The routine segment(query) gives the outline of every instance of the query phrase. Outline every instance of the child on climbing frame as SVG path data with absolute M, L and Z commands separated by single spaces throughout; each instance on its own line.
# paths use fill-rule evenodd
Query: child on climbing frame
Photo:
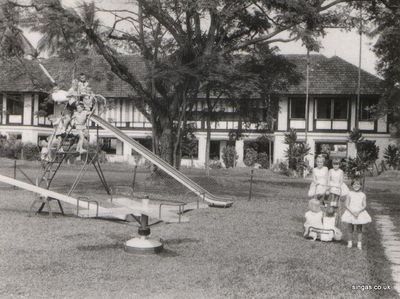
M 323 227 L 322 218 L 323 220 L 323 212 L 321 211 L 320 202 L 316 199 L 312 198 L 309 202 L 308 207 L 309 205 L 309 209 L 310 210 L 305 213 L 305 218 L 306 220 L 304 224 L 304 237 L 308 238 L 312 238 L 315 242 L 318 236 L 317 232 L 312 229 L 322 229 Z
M 319 155 L 316 159 L 317 168 L 316 166 L 315 169 L 314 167 L 312 176 L 313 180 L 311 184 L 308 192 L 308 196 L 311 197 L 316 197 L 319 201 L 320 199 L 321 204 L 324 204 L 324 198 L 328 189 L 328 169 L 325 165 L 324 167 L 325 159 L 322 155 Z
M 77 89 L 78 93 L 81 98 L 80 100 L 83 100 L 83 97 L 90 94 L 91 91 L 90 90 L 89 83 L 85 74 L 84 73 L 80 73 L 78 78 L 78 82 Z
M 349 192 L 349 190 L 347 186 L 344 182 L 344 174 L 343 170 L 340 169 L 340 160 L 338 159 L 333 159 L 332 163 L 333 167 L 333 168 L 329 170 L 329 177 L 328 182 L 330 197 L 330 205 L 333 207 L 338 207 L 338 202 L 339 204 L 340 197 L 346 196 Z
M 54 134 L 50 137 L 50 139 L 48 143 L 48 152 L 51 153 L 51 149 L 53 148 L 57 148 L 61 145 L 63 137 L 65 136 L 67 128 L 67 117 L 63 115 L 60 115 L 62 116 L 56 118 L 54 117 L 49 117 L 49 119 L 52 123 L 55 130 Z M 62 151 L 62 148 L 59 149 Z
M 89 112 L 85 110 L 84 111 L 84 106 L 82 102 L 77 105 L 77 109 L 74 113 L 72 120 L 72 124 L 74 125 L 77 132 L 79 136 L 79 140 L 78 141 L 76 150 L 80 153 L 83 153 L 87 151 L 83 149 L 83 144 L 84 140 L 87 135 L 86 123 Z
M 347 223 L 348 225 L 348 242 L 347 247 L 351 248 L 353 244 L 353 234 L 355 230 L 357 233 L 357 248 L 361 250 L 362 248 L 362 238 L 363 226 L 368 223 L 372 221 L 371 217 L 366 210 L 366 196 L 361 190 L 361 182 L 358 180 L 354 180 L 352 183 L 352 189 L 347 196 L 345 205 L 346 209 L 341 218 L 342 222 Z

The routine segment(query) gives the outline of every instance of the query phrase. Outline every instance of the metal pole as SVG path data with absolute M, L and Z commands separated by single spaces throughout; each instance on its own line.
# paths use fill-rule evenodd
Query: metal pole
M 134 192 L 136 178 L 137 170 L 137 165 L 135 165 L 134 170 L 132 185 L 132 192 Z
M 357 95 L 356 112 L 355 118 L 356 122 L 355 125 L 358 130 L 359 127 L 359 113 L 361 113 L 360 108 L 360 103 L 361 83 L 361 74 L 362 54 L 362 9 L 360 5 L 360 19 L 359 38 L 359 56 L 358 75 Z
M 305 142 L 307 145 L 308 122 L 308 118 L 309 94 L 309 78 L 310 60 L 310 52 L 308 47 L 307 46 L 307 50 L 306 75 L 306 94 L 305 113 Z
M 252 198 L 252 191 L 253 177 L 254 171 L 252 168 L 251 173 L 250 181 L 249 196 L 248 200 L 249 202 Z
M 14 160 L 14 171 L 13 178 L 16 179 L 17 173 L 17 160 Z M 12 187 L 15 189 L 16 189 L 16 186 Z

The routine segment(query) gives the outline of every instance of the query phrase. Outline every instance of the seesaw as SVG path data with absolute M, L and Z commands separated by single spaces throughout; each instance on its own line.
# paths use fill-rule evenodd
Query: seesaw
M 140 237 L 136 237 L 125 242 L 125 249 L 129 252 L 160 252 L 163 247 L 162 243 L 149 237 L 151 231 L 149 225 L 149 217 L 169 223 L 180 222 L 187 222 L 189 219 L 181 214 L 185 211 L 184 204 L 178 205 L 178 211 L 174 211 L 169 209 L 162 209 L 162 205 L 167 206 L 170 204 L 150 204 L 148 199 L 143 199 L 141 203 L 130 199 L 121 197 L 113 199 L 113 203 L 118 207 L 110 208 L 101 207 L 97 202 L 79 199 L 37 186 L 11 178 L 6 176 L 0 175 L 0 182 L 4 183 L 38 194 L 43 197 L 58 200 L 73 205 L 77 206 L 77 216 L 82 217 L 95 218 L 105 218 L 121 220 L 127 220 L 133 217 L 139 224 L 138 233 Z

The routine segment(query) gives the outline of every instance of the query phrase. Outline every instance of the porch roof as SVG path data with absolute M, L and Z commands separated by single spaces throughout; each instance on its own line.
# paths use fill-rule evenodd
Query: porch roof
M 93 91 L 108 97 L 121 98 L 136 94 L 127 82 L 125 82 L 112 72 L 109 64 L 100 56 L 87 56 L 79 59 L 76 64 L 56 57 L 43 60 L 43 64 L 62 89 L 66 89 L 70 87 L 73 74 L 87 73 Z M 309 93 L 316 95 L 328 94 L 333 95 L 357 95 L 358 71 L 357 67 L 336 56 L 329 58 L 322 55 L 310 55 L 310 84 Z M 14 61 L 3 61 L 0 65 L 0 92 L 26 92 L 41 91 L 45 92 L 51 90 L 51 84 L 40 68 L 38 62 L 25 60 L 21 63 Z M 303 77 L 299 84 L 291 87 L 281 93 L 288 95 L 305 95 L 306 84 L 305 78 L 307 61 L 306 55 L 284 55 L 288 60 L 297 66 L 297 70 Z M 367 72 L 361 70 L 361 95 L 377 95 L 382 94 L 381 79 Z M 119 56 L 122 63 L 144 84 L 146 78 L 146 66 L 142 58 L 138 56 Z

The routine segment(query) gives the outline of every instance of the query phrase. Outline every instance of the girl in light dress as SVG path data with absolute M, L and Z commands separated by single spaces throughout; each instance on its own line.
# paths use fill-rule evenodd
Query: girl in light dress
M 340 160 L 338 159 L 334 159 L 332 163 L 333 167 L 333 168 L 329 170 L 328 177 L 328 184 L 330 196 L 330 205 L 333 207 L 338 207 L 338 202 L 339 204 L 340 197 L 347 196 L 349 192 L 349 190 L 347 186 L 344 182 L 344 171 L 339 168 L 340 166 Z
M 320 202 L 316 199 L 312 198 L 309 202 L 308 207 L 309 205 L 309 209 L 310 210 L 305 213 L 305 218 L 306 220 L 304 224 L 304 237 L 307 238 L 311 238 L 315 241 L 318 237 L 318 233 L 314 230 L 311 229 L 313 228 L 318 230 L 323 228 L 322 218 L 323 220 L 323 212 L 321 211 Z
M 363 225 L 371 222 L 372 220 L 370 216 L 366 210 L 366 196 L 361 190 L 361 183 L 358 179 L 352 182 L 352 189 L 347 196 L 345 205 L 346 209 L 341 218 L 342 222 L 347 223 L 348 225 L 348 243 L 347 247 L 350 248 L 352 247 L 353 234 L 355 230 L 357 233 L 357 248 L 361 250 L 362 248 L 362 239 Z
M 311 184 L 308 192 L 308 196 L 311 197 L 316 197 L 323 205 L 324 201 L 324 198 L 328 190 L 328 181 L 329 173 L 328 169 L 325 165 L 324 167 L 325 159 L 323 156 L 318 156 L 316 160 L 317 167 L 314 168 L 312 176 L 313 180 Z

